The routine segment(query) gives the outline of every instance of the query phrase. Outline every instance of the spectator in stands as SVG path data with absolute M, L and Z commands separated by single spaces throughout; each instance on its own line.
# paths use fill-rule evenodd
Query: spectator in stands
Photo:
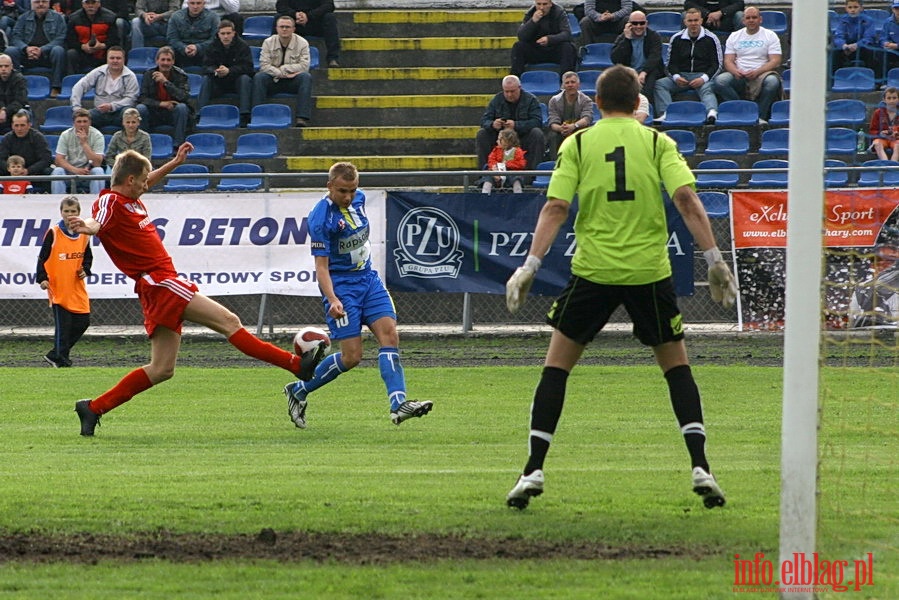
M 110 174 L 117 155 L 129 149 L 137 152 L 149 159 L 152 157 L 152 141 L 150 136 L 147 132 L 140 129 L 141 118 L 140 114 L 136 108 L 126 108 L 122 114 L 122 129 L 113 134 L 105 153 L 105 171 Z
M 579 22 L 581 30 L 580 41 L 581 47 L 591 43 L 608 42 L 613 42 L 623 31 L 633 8 L 632 0 L 586 0 L 584 4 L 585 16 Z
M 26 179 L 27 175 L 27 171 L 24 158 L 18 155 L 11 155 L 7 160 L 7 169 L 10 176 L 22 178 L 18 180 L 4 181 L 0 184 L 0 190 L 3 194 L 10 195 L 20 195 L 32 193 L 34 190 L 33 185 Z
M 499 132 L 505 129 L 515 130 L 525 150 L 528 164 L 527 169 L 534 170 L 543 157 L 545 150 L 545 139 L 542 129 L 542 114 L 539 101 L 533 94 L 522 89 L 519 78 L 514 75 L 508 75 L 502 79 L 502 91 L 494 96 L 489 103 L 481 119 L 481 126 L 476 137 L 476 147 L 478 166 L 486 165 L 488 156 L 495 145 Z
M 565 9 L 551 0 L 535 0 L 535 5 L 527 11 L 517 31 L 517 40 L 513 46 L 511 56 L 511 73 L 519 77 L 524 72 L 526 63 L 550 62 L 559 63 L 561 72 L 574 71 L 577 65 L 577 55 Z
M 135 17 L 132 21 L 132 47 L 159 47 L 167 44 L 167 33 L 168 21 L 175 12 L 180 9 L 180 0 L 136 0 Z
M 131 29 L 129 25 L 131 10 L 134 4 L 134 0 L 101 0 L 101 7 L 110 11 L 116 15 L 116 25 L 119 38 L 119 44 L 127 51 L 131 46 Z
M 878 33 L 876 23 L 870 16 L 864 14 L 861 0 L 845 0 L 845 14 L 840 15 L 837 21 L 833 36 L 833 69 L 849 66 L 864 66 L 870 68 L 875 68 L 874 54 L 871 50 Z
M 732 32 L 741 27 L 743 22 L 743 13 L 745 5 L 743 0 L 684 0 L 684 11 L 694 8 L 700 11 L 702 19 L 701 25 L 712 32 Z
M 689 91 L 697 92 L 707 111 L 707 123 L 714 124 L 717 117 L 718 101 L 713 88 L 713 80 L 721 71 L 723 62 L 721 43 L 716 35 L 702 26 L 702 16 L 699 8 L 690 8 L 686 11 L 684 20 L 686 28 L 671 37 L 669 59 L 666 69 L 666 76 L 658 80 L 655 89 L 655 106 L 657 113 L 656 122 L 664 121 L 667 108 L 672 101 L 672 96 Z
M 12 58 L 5 54 L 0 54 L 0 134 L 5 134 L 11 130 L 11 118 L 28 103 L 28 93 L 26 80 L 20 72 L 14 71 Z
M 105 141 L 102 133 L 91 125 L 90 112 L 83 108 L 75 108 L 73 112 L 73 126 L 62 133 L 57 144 L 55 162 L 57 166 L 52 171 L 51 175 L 103 175 L 104 149 Z M 64 195 L 69 184 L 65 179 L 51 181 L 51 193 Z M 104 181 L 99 179 L 89 181 L 89 190 L 92 195 L 99 195 L 104 186 Z
M 888 87 L 883 92 L 882 101 L 879 107 L 875 109 L 870 122 L 869 134 L 873 139 L 872 147 L 879 159 L 886 160 L 899 161 L 899 114 L 897 114 L 897 104 L 899 104 L 899 89 L 892 87 Z M 887 151 L 890 151 L 890 157 L 887 156 Z
M 759 106 L 760 124 L 767 124 L 771 106 L 782 94 L 782 82 L 776 69 L 781 65 L 782 53 L 779 37 L 771 31 L 761 26 L 762 18 L 757 7 L 747 7 L 744 12 L 744 28 L 731 33 L 725 44 L 724 63 L 725 70 L 713 79 L 713 89 L 721 101 L 735 100 L 743 98 L 756 101 Z
M 15 67 L 26 72 L 33 67 L 50 67 L 51 97 L 56 97 L 60 92 L 66 66 L 66 52 L 65 48 L 67 29 L 66 20 L 62 15 L 49 10 L 49 0 L 31 0 L 32 9 L 20 16 L 16 22 L 7 52 L 12 59 Z
M 215 39 L 220 20 L 219 16 L 205 7 L 204 0 L 187 0 L 186 7 L 175 12 L 169 20 L 167 30 L 168 45 L 174 50 L 176 63 L 182 69 L 190 67 L 202 67 L 205 52 Z
M 281 16 L 276 19 L 277 33 L 262 42 L 259 71 L 254 76 L 253 83 L 252 106 L 264 104 L 271 93 L 284 92 L 296 94 L 295 126 L 304 127 L 311 121 L 312 99 L 312 78 L 309 72 L 310 54 L 308 42 L 300 36 L 294 33 L 295 27 L 293 17 Z
M 193 108 L 190 103 L 190 88 L 187 74 L 180 68 L 175 65 L 175 52 L 170 46 L 163 46 L 156 52 L 156 67 L 146 71 L 143 76 L 137 109 L 140 113 L 142 130 L 149 131 L 160 125 L 173 125 L 172 137 L 174 148 L 178 148 L 185 140 L 189 128 L 193 120 Z
M 648 27 L 647 16 L 641 11 L 633 11 L 624 27 L 623 32 L 616 39 L 612 48 L 611 59 L 613 63 L 632 67 L 638 73 L 638 80 L 641 85 L 641 92 L 652 101 L 654 94 L 655 83 L 659 77 L 663 76 L 662 47 L 661 35 Z
M 0 3 L 0 27 L 7 39 L 11 36 L 15 23 L 20 15 L 25 12 L 15 0 L 3 0 Z
M 125 50 L 118 46 L 113 46 L 106 51 L 107 64 L 92 70 L 73 85 L 70 103 L 74 109 L 81 108 L 84 96 L 93 89 L 94 95 L 93 109 L 89 110 L 93 127 L 100 128 L 121 123 L 124 110 L 137 104 L 139 86 L 136 75 L 125 64 Z
M 335 9 L 333 0 L 276 0 L 276 12 L 278 16 L 286 15 L 292 17 L 295 23 L 295 32 L 302 37 L 312 36 L 324 38 L 327 56 L 326 60 L 329 68 L 336 68 L 340 66 L 339 61 L 341 45 Z
M 548 125 L 547 142 L 550 160 L 556 160 L 558 148 L 562 141 L 577 130 L 588 127 L 593 124 L 593 101 L 588 95 L 580 91 L 580 80 L 578 74 L 572 70 L 562 75 L 562 91 L 551 98 L 548 103 Z
M 111 11 L 100 6 L 99 0 L 82 0 L 82 8 L 68 16 L 66 43 L 67 67 L 67 74 L 85 73 L 90 70 L 105 64 L 107 48 L 114 46 L 121 46 L 121 42 L 116 25 L 116 15 Z
M 229 92 L 237 93 L 241 121 L 240 126 L 245 128 L 250 116 L 252 93 L 252 79 L 255 70 L 250 49 L 246 42 L 236 34 L 233 24 L 229 20 L 225 19 L 220 22 L 217 37 L 208 50 L 204 59 L 204 76 L 199 96 L 199 105 L 204 106 L 210 103 L 212 99 Z
M 886 77 L 891 69 L 899 66 L 899 0 L 894 0 L 891 5 L 891 17 L 884 22 L 881 30 L 879 40 L 883 49 L 891 51 L 886 53 L 886 62 L 883 77 Z
M 511 129 L 504 129 L 498 133 L 497 144 L 488 156 L 486 168 L 499 174 L 482 178 L 482 193 L 489 194 L 495 189 L 507 188 L 511 187 L 513 193 L 522 193 L 523 180 L 521 176 L 510 172 L 524 170 L 528 164 L 525 158 L 525 151 L 521 148 L 517 134 Z
M 53 156 L 47 140 L 41 132 L 31 127 L 32 116 L 27 110 L 21 110 L 12 116 L 12 131 L 3 136 L 0 140 L 0 175 L 6 176 L 11 175 L 7 167 L 7 162 L 10 156 L 17 155 L 21 156 L 25 162 L 25 172 L 19 176 L 29 175 L 34 176 L 50 175 Z M 50 188 L 45 182 L 33 182 L 36 191 L 45 192 Z
M 242 36 L 243 32 L 243 16 L 239 13 L 240 9 L 240 4 L 239 0 L 204 0 L 204 7 L 219 16 L 220 21 L 226 19 L 232 22 L 238 36 Z M 187 0 L 184 0 L 181 6 L 182 9 L 187 7 Z

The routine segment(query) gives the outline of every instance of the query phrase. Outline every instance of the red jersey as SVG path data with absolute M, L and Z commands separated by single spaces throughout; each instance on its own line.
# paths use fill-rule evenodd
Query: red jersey
M 156 273 L 162 275 L 177 275 L 173 263 L 160 238 L 155 226 L 148 215 L 146 208 L 141 200 L 129 198 L 117 192 L 108 189 L 102 191 L 92 207 L 92 217 L 101 224 L 97 235 L 115 266 L 126 275 L 136 280 L 146 273 Z

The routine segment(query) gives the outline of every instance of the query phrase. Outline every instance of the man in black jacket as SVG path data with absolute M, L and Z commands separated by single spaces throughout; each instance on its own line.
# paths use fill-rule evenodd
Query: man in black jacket
M 502 79 L 502 91 L 494 96 L 489 103 L 481 119 L 481 126 L 476 137 L 476 146 L 478 166 L 484 169 L 489 154 L 495 145 L 500 131 L 504 129 L 514 129 L 518 135 L 522 148 L 526 151 L 527 169 L 534 170 L 537 164 L 542 161 L 546 146 L 545 138 L 542 129 L 542 114 L 539 101 L 534 95 L 522 89 L 519 78 L 514 75 L 508 75 Z
M 660 35 L 648 27 L 646 15 L 641 11 L 632 11 L 622 33 L 615 39 L 611 54 L 611 59 L 614 64 L 620 64 L 631 67 L 637 72 L 642 93 L 652 102 L 654 97 L 654 89 L 656 80 L 663 75 L 662 52 L 662 44 Z
M 252 55 L 249 47 L 244 40 L 236 35 L 235 27 L 230 20 L 225 19 L 220 22 L 216 38 L 209 47 L 204 56 L 204 76 L 198 102 L 201 107 L 211 103 L 212 99 L 229 92 L 237 93 L 241 122 L 240 126 L 245 127 L 248 122 L 251 108 L 252 78 L 254 71 Z
M 696 7 L 700 12 L 703 20 L 702 25 L 711 31 L 732 32 L 743 27 L 742 18 L 745 5 L 744 0 L 684 0 L 684 11 Z
M 524 72 L 526 63 L 550 62 L 559 63 L 561 73 L 576 70 L 577 57 L 569 23 L 565 9 L 549 0 L 535 0 L 535 5 L 526 13 L 517 33 L 518 41 L 513 45 L 511 59 L 511 74 L 519 76 Z
M 655 98 L 656 122 L 664 121 L 666 111 L 674 95 L 690 91 L 697 92 L 707 111 L 707 123 L 714 124 L 717 117 L 718 101 L 714 91 L 712 80 L 722 69 L 723 55 L 720 41 L 716 35 L 702 26 L 702 15 L 698 8 L 691 8 L 686 11 L 684 21 L 687 28 L 671 36 L 671 50 L 667 67 L 667 77 L 660 78 L 655 85 Z
M 141 116 L 141 128 L 151 133 L 157 125 L 173 125 L 172 137 L 174 148 L 178 148 L 184 141 L 193 121 L 193 108 L 190 103 L 190 89 L 187 74 L 175 64 L 175 54 L 172 46 L 161 46 L 156 53 L 156 67 L 146 71 L 143 76 L 137 109 Z
M 324 38 L 327 56 L 326 60 L 329 68 L 336 68 L 340 66 L 339 59 L 341 46 L 337 19 L 335 13 L 335 6 L 333 0 L 276 0 L 276 16 L 288 15 L 295 20 L 295 33 L 304 38 L 311 36 Z
M 27 84 L 23 75 L 19 72 L 13 70 L 13 62 L 10 56 L 0 53 L 0 134 L 10 132 L 12 116 L 27 104 Z
M 44 135 L 31 127 L 31 116 L 27 110 L 20 110 L 12 116 L 12 131 L 3 136 L 0 140 L 0 175 L 6 176 L 10 175 L 7 168 L 7 159 L 12 155 L 18 155 L 24 158 L 26 175 L 49 175 L 53 160 L 53 156 Z M 49 181 L 32 181 L 35 191 L 47 192 L 49 188 Z

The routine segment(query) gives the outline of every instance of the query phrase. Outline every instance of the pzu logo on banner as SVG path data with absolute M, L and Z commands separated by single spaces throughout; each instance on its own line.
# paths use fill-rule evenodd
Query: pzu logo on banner
M 460 240 L 460 231 L 455 221 L 444 211 L 431 207 L 420 207 L 409 210 L 397 226 L 397 248 L 394 253 L 398 274 L 403 277 L 438 278 L 457 278 L 461 269 L 463 253 L 459 248 Z

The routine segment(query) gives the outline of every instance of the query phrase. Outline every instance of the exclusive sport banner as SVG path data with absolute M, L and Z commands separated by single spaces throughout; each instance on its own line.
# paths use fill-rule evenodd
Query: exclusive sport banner
M 824 289 L 823 304 L 826 326 L 832 329 L 863 327 L 899 327 L 899 190 L 879 188 L 831 190 L 825 192 L 824 234 L 825 262 L 822 285 Z M 788 205 L 786 191 L 747 190 L 731 192 L 731 218 L 735 273 L 739 287 L 739 324 L 743 330 L 776 330 L 784 328 L 784 313 Z

